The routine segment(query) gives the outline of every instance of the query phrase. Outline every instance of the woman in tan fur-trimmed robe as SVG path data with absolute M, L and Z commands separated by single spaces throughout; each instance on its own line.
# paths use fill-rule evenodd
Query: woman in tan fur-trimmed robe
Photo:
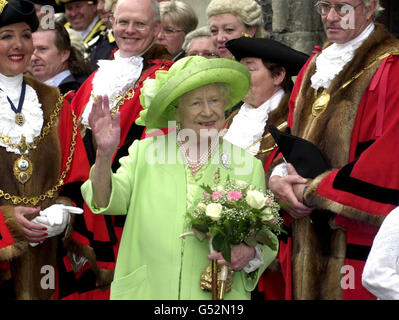
M 251 73 L 251 87 L 247 96 L 243 99 L 244 104 L 228 118 L 227 123 L 228 130 L 224 137 L 228 141 L 246 150 L 261 160 L 266 172 L 275 155 L 276 151 L 274 140 L 268 132 L 267 127 L 272 124 L 278 127 L 285 128 L 289 110 L 288 103 L 293 83 L 291 77 L 296 76 L 307 60 L 308 56 L 271 39 L 243 37 L 226 42 L 226 47 L 241 63 L 247 66 Z M 284 299 L 284 283 L 280 270 L 266 270 L 259 283 L 259 291 L 263 293 L 264 299 Z
M 62 188 L 69 182 L 82 181 L 87 178 L 84 169 L 88 163 L 80 137 L 78 127 L 69 104 L 56 88 L 45 85 L 31 78 L 22 75 L 29 62 L 33 49 L 31 33 L 37 29 L 39 23 L 32 3 L 27 1 L 10 1 L 0 4 L 0 189 L 0 300 L 23 299 L 52 299 L 57 297 L 58 284 L 57 263 L 57 253 L 62 247 L 62 238 L 68 223 L 71 208 L 74 204 L 70 198 L 62 195 Z

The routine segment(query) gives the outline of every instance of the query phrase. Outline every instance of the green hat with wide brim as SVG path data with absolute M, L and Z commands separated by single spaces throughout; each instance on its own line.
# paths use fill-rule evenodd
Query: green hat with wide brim
M 224 83 L 231 86 L 230 102 L 226 106 L 226 111 L 243 99 L 250 87 L 251 76 L 247 67 L 236 61 L 222 58 L 209 59 L 199 56 L 189 56 L 181 59 L 174 63 L 168 71 L 162 70 L 157 71 L 154 79 L 149 79 L 145 80 L 140 97 L 140 102 L 144 109 L 140 113 L 140 117 L 136 120 L 136 124 L 145 126 L 150 129 L 157 128 L 164 128 L 168 127 L 168 122 L 175 120 L 175 107 L 180 97 L 188 92 L 206 85 L 218 83 Z

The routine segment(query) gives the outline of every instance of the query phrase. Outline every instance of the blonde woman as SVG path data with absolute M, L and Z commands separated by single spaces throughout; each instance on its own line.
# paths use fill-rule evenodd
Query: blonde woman
M 186 35 L 197 27 L 198 23 L 198 18 L 193 8 L 185 2 L 176 0 L 178 1 L 164 1 L 160 3 L 161 24 L 162 28 L 158 36 L 158 43 L 164 45 L 175 61 L 185 56 L 185 54 L 182 48 Z
M 264 37 L 266 33 L 263 26 L 263 15 L 261 6 L 254 0 L 211 0 L 206 11 L 208 22 L 214 43 L 217 48 L 219 56 L 223 58 L 231 58 L 233 57 L 225 45 L 227 41 L 238 38 L 242 36 L 257 37 Z

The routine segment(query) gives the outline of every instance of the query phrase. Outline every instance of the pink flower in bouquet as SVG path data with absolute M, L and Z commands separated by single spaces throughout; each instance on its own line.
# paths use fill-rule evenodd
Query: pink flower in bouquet
M 236 201 L 240 199 L 242 197 L 242 193 L 238 192 L 240 191 L 236 191 L 232 190 L 234 191 L 230 191 L 227 195 L 228 200 L 231 201 Z
M 212 200 L 215 200 L 221 197 L 222 196 L 222 192 L 216 191 L 214 192 L 213 192 L 212 196 Z

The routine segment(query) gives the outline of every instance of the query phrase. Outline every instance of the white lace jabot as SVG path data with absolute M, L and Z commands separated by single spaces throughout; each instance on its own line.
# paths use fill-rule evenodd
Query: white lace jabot
M 8 77 L 0 74 L 0 134 L 10 138 L 12 143 L 19 143 L 22 135 L 24 135 L 27 143 L 31 143 L 35 137 L 39 136 L 41 132 L 43 124 L 43 112 L 35 90 L 27 84 L 26 87 L 25 98 L 21 112 L 25 119 L 25 123 L 20 127 L 15 121 L 15 113 L 12 109 L 7 99 L 7 95 L 16 107 L 18 104 L 21 91 L 23 76 L 22 74 L 14 77 Z M 0 140 L 0 146 L 5 147 L 8 152 L 20 153 L 19 149 L 14 149 L 6 145 Z
M 280 88 L 272 97 L 257 108 L 255 108 L 248 104 L 244 103 L 237 114 L 233 119 L 232 123 L 224 137 L 228 141 L 233 144 L 244 149 L 247 149 L 250 145 L 252 150 L 247 150 L 251 154 L 255 155 L 259 149 L 260 146 L 260 142 L 251 147 L 252 144 L 263 136 L 265 126 L 268 119 L 269 113 L 278 107 L 284 95 L 284 90 Z
M 118 102 L 115 98 L 119 95 L 121 95 L 131 88 L 140 77 L 143 67 L 143 58 L 138 56 L 126 58 L 121 58 L 119 51 L 114 54 L 115 60 L 99 60 L 98 63 L 99 68 L 93 79 L 93 84 L 92 95 L 82 115 L 82 123 L 88 126 L 88 117 L 91 111 L 93 102 L 93 96 L 106 95 L 109 97 L 110 103 L 110 109 L 116 106 Z
M 321 54 L 317 57 L 316 64 L 316 71 L 311 80 L 311 86 L 315 89 L 324 88 L 328 88 L 335 77 L 337 75 L 342 71 L 346 64 L 352 60 L 354 53 L 370 35 L 375 30 L 375 26 L 372 22 L 358 37 L 344 44 L 339 44 L 335 43 L 323 50 Z

